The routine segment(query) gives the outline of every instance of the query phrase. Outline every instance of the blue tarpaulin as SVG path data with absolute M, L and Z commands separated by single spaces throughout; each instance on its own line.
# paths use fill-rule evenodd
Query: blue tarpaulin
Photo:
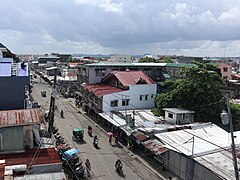
M 72 148 L 74 149 L 71 149 L 67 151 L 64 152 L 64 154 L 68 156 L 72 156 L 80 152 L 79 150 Z

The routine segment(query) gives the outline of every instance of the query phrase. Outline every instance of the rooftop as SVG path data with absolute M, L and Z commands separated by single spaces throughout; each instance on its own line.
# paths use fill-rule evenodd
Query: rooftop
M 103 79 L 103 81 L 106 81 L 110 78 L 114 76 L 123 84 L 123 86 L 135 85 L 139 83 L 140 84 L 155 84 L 155 82 L 142 71 L 115 71 L 113 72 L 112 72 Z
M 22 109 L 20 110 L 14 110 L 0 111 L 0 127 L 15 126 L 20 125 L 24 125 L 40 123 L 42 119 L 41 113 L 40 109 Z
M 61 163 L 61 161 L 55 148 L 49 148 L 43 149 L 35 148 L 37 149 L 32 149 L 27 151 L 24 153 L 4 154 L 0 154 L 0 162 L 1 160 L 0 167 L 0 179 L 3 179 L 5 166 L 22 165 L 26 164 L 27 166 L 27 168 L 29 168 L 35 165 L 55 164 L 57 164 Z M 37 157 L 36 155 L 37 153 Z
M 182 153 L 188 156 L 191 156 L 198 162 L 226 179 L 232 179 L 234 176 L 234 171 L 233 164 L 231 156 L 231 148 L 230 150 L 231 145 L 230 134 L 222 129 L 216 125 L 212 124 L 202 126 L 189 129 L 181 130 L 156 134 L 155 135 L 160 141 L 164 143 L 166 148 Z M 240 131 L 234 133 L 236 137 L 240 137 Z M 240 165 L 240 161 L 238 158 L 238 166 Z M 239 145 L 237 149 L 239 149 Z
M 86 66 L 95 67 L 95 66 L 104 67 L 104 66 L 107 67 L 111 66 L 116 67 L 121 66 L 125 67 L 126 66 L 130 67 L 137 66 L 141 66 L 145 67 L 143 66 L 152 67 L 180 67 L 193 66 L 197 66 L 193 64 L 177 63 L 136 63 L 130 62 L 118 63 L 102 62 L 98 62 L 100 63 L 86 64 L 85 64 Z
M 186 109 L 172 108 L 163 108 L 163 110 L 171 112 L 177 114 L 181 114 L 192 113 L 196 113 L 194 111 L 186 110 Z
M 100 97 L 104 95 L 110 94 L 118 92 L 122 92 L 123 90 L 119 88 L 113 87 L 109 85 L 101 84 L 86 84 L 85 86 L 84 84 L 84 89 L 88 90 L 88 91 L 93 93 L 97 96 Z

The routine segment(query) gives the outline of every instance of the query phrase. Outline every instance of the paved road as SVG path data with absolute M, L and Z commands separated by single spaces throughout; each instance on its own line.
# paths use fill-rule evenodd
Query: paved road
M 129 152 L 124 148 L 109 145 L 108 141 L 108 137 L 106 133 L 100 128 L 82 114 L 77 112 L 77 110 L 69 104 L 69 99 L 65 99 L 58 95 L 56 99 L 56 104 L 58 108 L 55 112 L 55 119 L 54 126 L 58 128 L 61 135 L 65 137 L 65 142 L 75 148 L 79 149 L 80 153 L 79 157 L 84 163 L 87 158 L 90 160 L 92 168 L 92 178 L 89 179 L 106 180 L 113 180 L 124 179 L 117 175 L 114 169 L 114 165 L 117 158 L 121 159 L 123 163 L 123 169 L 125 176 L 125 180 L 139 180 L 144 179 L 153 180 L 162 179 L 142 163 L 130 152 Z M 34 100 L 40 103 L 43 109 L 48 110 L 50 103 L 51 87 L 41 80 L 41 83 L 38 78 L 34 78 L 33 81 L 33 93 L 32 93 Z M 80 127 L 84 129 L 85 133 L 84 137 L 85 143 L 81 144 L 78 144 L 72 141 L 72 130 L 76 127 Z M 99 143 L 100 149 L 98 150 L 93 147 L 92 141 L 93 141 L 92 137 L 88 137 L 87 130 L 88 125 L 93 126 L 93 135 L 97 135 L 99 138 Z M 47 97 L 41 97 L 40 90 L 45 90 L 47 93 Z M 60 118 L 60 110 L 63 109 L 65 118 L 64 119 Z

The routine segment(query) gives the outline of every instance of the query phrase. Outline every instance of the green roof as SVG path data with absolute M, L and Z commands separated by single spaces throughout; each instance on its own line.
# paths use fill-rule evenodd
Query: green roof
M 178 63 L 168 63 L 167 62 L 166 67 L 189 67 L 198 66 L 194 64 Z
M 105 67 L 113 66 L 117 67 L 121 66 L 126 67 L 124 66 L 130 67 L 134 67 L 135 65 L 135 67 L 139 66 L 148 67 L 186 67 L 197 66 L 193 64 L 177 63 L 179 64 L 175 63 L 135 63 L 131 62 L 127 63 L 126 62 L 122 63 L 113 63 L 101 62 L 99 63 L 86 64 L 84 65 L 89 66 L 96 67 L 94 66 Z

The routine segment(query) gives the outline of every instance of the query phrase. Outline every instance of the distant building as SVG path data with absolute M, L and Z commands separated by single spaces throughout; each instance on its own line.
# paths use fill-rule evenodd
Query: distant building
M 186 64 L 164 63 L 106 63 L 100 62 L 102 63 L 84 64 L 79 66 L 78 71 L 78 81 L 81 85 L 83 82 L 92 84 L 93 83 L 100 83 L 104 77 L 105 77 L 110 73 L 113 71 L 124 71 L 128 70 L 137 71 L 141 70 L 142 71 L 152 79 L 158 86 L 158 87 L 157 91 L 160 92 L 161 83 L 165 81 L 167 79 L 173 79 L 173 80 L 179 77 L 181 77 L 180 71 L 181 67 L 192 66 L 196 66 L 192 64 Z
M 218 64 L 218 69 L 220 69 L 220 71 L 221 75 L 224 80 L 231 80 L 232 78 L 232 65 L 227 64 L 222 61 L 219 63 Z
M 70 54 L 64 54 L 56 53 L 52 53 L 52 55 L 58 57 L 60 61 L 64 62 L 72 58 L 72 55 Z
M 132 56 L 130 55 L 118 54 L 116 54 L 112 56 L 110 57 L 112 58 L 108 59 L 108 63 L 109 62 L 115 63 L 113 62 L 117 63 L 124 62 L 122 63 L 127 62 L 132 62 L 133 60 L 132 61 Z

